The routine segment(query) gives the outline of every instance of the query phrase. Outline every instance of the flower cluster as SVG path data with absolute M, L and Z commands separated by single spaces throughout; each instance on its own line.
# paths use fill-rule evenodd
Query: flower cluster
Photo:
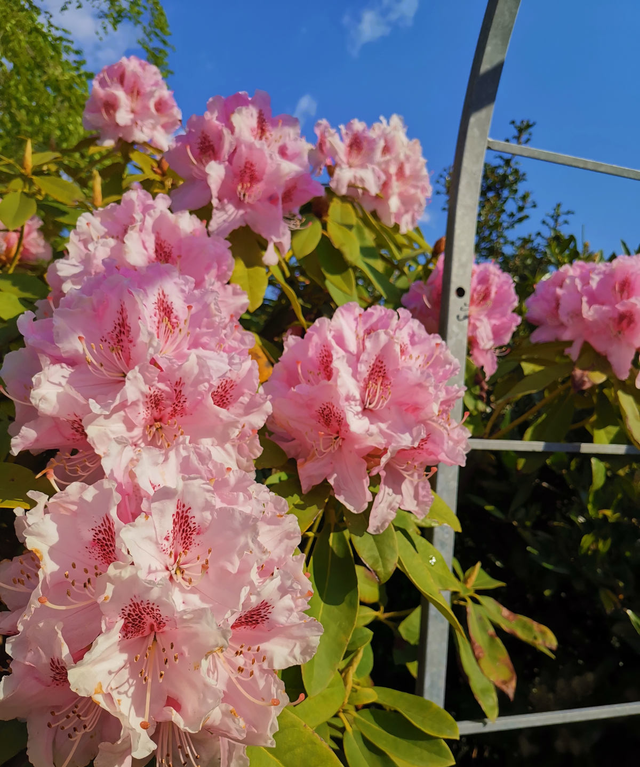
M 368 530 L 373 533 L 383 532 L 400 508 L 425 517 L 433 499 L 426 470 L 442 462 L 449 465 L 464 465 L 468 431 L 449 416 L 456 400 L 463 394 L 459 388 L 446 383 L 460 368 L 438 335 L 431 335 L 405 310 L 394 311 L 378 306 L 363 310 L 353 302 L 340 307 L 331 319 L 319 318 L 303 338 L 288 336 L 283 354 L 264 389 L 272 398 L 273 412 L 268 423 L 274 439 L 297 464 L 303 492 L 327 478 L 338 500 L 355 513 L 362 513 L 373 499 Z M 371 490 L 372 477 L 378 484 L 374 499 Z
M 52 259 L 52 249 L 39 230 L 44 223 L 38 216 L 33 216 L 25 223 L 20 255 L 20 261 L 26 263 L 46 262 Z M 9 263 L 15 255 L 20 241 L 20 230 L 9 231 L 1 228 L 2 224 L 0 222 L 0 262 Z
M 132 143 L 149 143 L 154 147 L 164 151 L 168 149 L 174 132 L 181 125 L 181 113 L 158 68 L 135 56 L 130 56 L 102 69 L 93 81 L 91 93 L 84 110 L 83 124 L 86 129 L 98 131 L 100 142 L 105 145 L 111 145 L 120 139 Z
M 156 753 L 158 765 L 247 767 L 246 745 L 272 745 L 278 714 L 288 700 L 275 670 L 306 662 L 316 649 L 322 627 L 305 614 L 311 592 L 302 554 L 295 554 L 301 534 L 286 502 L 253 480 L 253 460 L 261 450 L 257 435 L 271 408 L 259 389 L 257 366 L 247 352 L 254 342 L 228 307 L 231 303 L 246 305 L 246 297 L 224 294 L 230 270 L 229 251 L 188 213 L 170 214 L 167 199 L 134 189 L 120 203 L 81 218 L 71 237 L 69 255 L 50 268 L 55 298 L 19 319 L 26 347 L 8 354 L 0 372 L 17 407 L 12 450 L 57 450 L 48 473 L 58 492 L 50 498 L 34 493 L 35 508 L 17 512 L 16 531 L 26 551 L 12 561 L 0 563 L 0 596 L 10 610 L 1 614 L 0 629 L 7 634 L 12 673 L 0 682 L 0 718 L 25 717 L 29 731 L 28 751 L 32 764 L 82 767 L 94 758 L 101 767 L 121 767 Z
M 388 122 L 383 118 L 369 128 L 365 123 L 354 119 L 345 126 L 340 126 L 340 134 L 325 120 L 319 120 L 315 127 L 318 142 L 310 157 L 316 173 L 326 167 L 331 177 L 330 186 L 339 195 L 349 195 L 357 199 L 366 210 L 377 213 L 381 221 L 388 226 L 398 225 L 402 234 L 417 226 L 432 192 L 430 181 L 420 143 L 417 139 L 409 140 L 401 117 L 393 115 Z
M 508 343 L 522 319 L 513 311 L 518 306 L 518 299 L 511 276 L 501 270 L 496 263 L 485 262 L 473 264 L 469 310 L 469 322 L 468 333 L 469 355 L 476 366 L 483 368 L 486 376 L 490 377 L 497 370 L 497 357 L 496 348 Z M 436 332 L 438 328 L 442 293 L 444 257 L 440 256 L 427 281 L 415 281 L 402 299 L 402 304 L 410 310 L 413 316 L 423 324 L 428 332 Z
M 573 360 L 577 360 L 583 343 L 588 343 L 598 352 L 606 357 L 611 365 L 614 375 L 623 380 L 629 376 L 633 360 L 640 345 L 640 255 L 618 257 L 609 262 L 576 262 L 562 267 L 538 283 L 533 294 L 526 302 L 528 321 L 538 326 L 531 336 L 532 342 L 565 341 L 571 344 L 569 354 Z
M 226 98 L 217 96 L 209 100 L 206 114 L 189 118 L 186 134 L 177 137 L 175 146 L 165 155 L 169 165 L 186 181 L 172 193 L 174 210 L 196 210 L 212 202 L 213 209 L 209 230 L 213 233 L 224 236 L 239 227 L 246 225 L 267 240 L 268 246 L 264 259 L 267 264 L 277 264 L 276 246 L 283 255 L 290 247 L 290 230 L 286 220 L 298 215 L 300 206 L 324 192 L 322 186 L 311 177 L 308 158 L 310 146 L 300 135 L 299 120 L 288 115 L 272 116 L 269 95 L 258 90 L 252 98 L 242 92 Z

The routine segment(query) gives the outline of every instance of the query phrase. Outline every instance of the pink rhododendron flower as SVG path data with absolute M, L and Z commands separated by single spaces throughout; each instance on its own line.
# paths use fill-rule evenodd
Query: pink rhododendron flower
M 50 261 L 52 257 L 52 248 L 39 230 L 44 222 L 37 216 L 32 216 L 25 224 L 23 239 L 20 254 L 20 262 L 33 263 Z M 0 221 L 0 261 L 10 263 L 15 255 L 20 239 L 20 230 L 6 231 Z
M 375 533 L 384 530 L 400 507 L 422 517 L 428 512 L 431 496 L 426 471 L 441 462 L 463 465 L 468 431 L 450 419 L 451 408 L 462 392 L 446 383 L 459 367 L 438 335 L 430 335 L 404 308 L 397 312 L 377 306 L 364 311 L 355 302 L 340 307 L 331 319 L 319 318 L 303 338 L 288 336 L 283 353 L 264 389 L 272 398 L 273 413 L 268 423 L 274 439 L 291 458 L 296 458 L 303 492 L 327 478 L 338 500 L 354 512 L 363 512 L 372 500 L 369 530 Z M 380 477 L 375 499 L 370 487 L 372 475 Z
M 100 144 L 112 145 L 119 139 L 132 143 L 148 143 L 158 149 L 166 151 L 171 143 L 171 136 L 181 123 L 181 113 L 158 68 L 135 56 L 130 56 L 104 68 L 93 80 L 91 93 L 83 114 L 83 125 L 88 130 L 99 131 Z
M 133 189 L 124 194 L 121 201 L 81 216 L 70 236 L 67 253 L 64 258 L 54 262 L 48 270 L 47 279 L 53 290 L 51 300 L 55 306 L 69 290 L 80 288 L 89 277 L 102 273 L 107 267 L 126 268 L 141 271 L 153 263 L 170 264 L 192 279 L 196 288 L 213 288 L 217 291 L 219 304 L 228 314 L 238 317 L 246 310 L 248 299 L 236 285 L 227 285 L 234 266 L 228 243 L 220 237 L 207 234 L 205 223 L 186 212 L 175 214 L 169 211 L 170 197 L 161 194 L 154 198 L 143 189 Z
M 352 120 L 338 132 L 324 119 L 316 124 L 317 145 L 310 155 L 314 170 L 319 173 L 326 165 L 330 176 L 330 186 L 337 194 L 353 196 L 367 210 L 377 212 L 381 221 L 388 226 L 398 225 L 402 234 L 417 226 L 432 192 L 425 161 L 419 141 L 408 139 L 403 121 L 398 115 L 393 115 L 388 122 L 383 118 L 370 127 L 358 120 Z
M 495 373 L 497 366 L 497 348 L 509 343 L 514 331 L 522 320 L 514 311 L 518 302 L 512 278 L 491 261 L 473 264 L 469 311 L 469 322 L 468 335 L 469 355 L 476 366 L 483 368 L 487 378 Z M 438 331 L 442 291 L 444 256 L 440 257 L 426 282 L 416 280 L 402 299 L 402 304 L 410 310 L 413 316 L 421 322 L 430 333 Z
M 538 283 L 534 293 L 526 302 L 528 320 L 538 326 L 531 335 L 532 342 L 565 341 L 571 344 L 567 351 L 573 360 L 577 360 L 584 342 L 588 343 L 610 362 L 614 375 L 623 381 L 628 377 L 637 351 L 640 347 L 640 255 L 618 257 L 609 262 L 577 262 L 562 267 Z
M 6 720 L 18 717 L 27 720 L 28 736 L 27 753 L 30 763 L 36 767 L 71 765 L 85 765 L 98 756 L 104 744 L 111 743 L 120 736 L 121 726 L 117 719 L 98 706 L 90 696 L 80 696 L 70 688 L 68 673 L 74 664 L 74 659 L 62 636 L 61 630 L 62 622 L 46 620 L 28 626 L 19 635 L 7 641 L 7 650 L 12 657 L 11 672 L 0 681 L 0 719 Z
M 172 193 L 174 210 L 197 210 L 212 201 L 213 211 L 209 227 L 212 233 L 223 237 L 235 229 L 246 225 L 267 240 L 268 247 L 263 260 L 268 264 L 276 264 L 278 259 L 277 248 L 282 256 L 290 247 L 290 231 L 285 218 L 298 216 L 300 206 L 323 193 L 322 186 L 310 176 L 308 156 L 310 147 L 301 136 L 298 120 L 288 115 L 272 116 L 269 95 L 257 90 L 252 99 L 244 92 L 225 98 L 217 96 L 209 100 L 206 115 L 189 118 L 186 135 L 177 137 L 175 145 L 166 155 L 169 165 L 186 180 Z

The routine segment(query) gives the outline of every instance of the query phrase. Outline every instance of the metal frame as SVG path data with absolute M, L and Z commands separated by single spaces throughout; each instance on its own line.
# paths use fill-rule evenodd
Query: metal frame
M 640 181 L 640 171 L 595 161 L 490 139 L 489 132 L 501 74 L 521 0 L 488 0 L 468 83 L 462 114 L 451 178 L 444 264 L 440 332 L 453 354 L 460 362 L 460 371 L 452 383 L 463 385 L 467 345 L 469 297 L 477 224 L 477 215 L 486 150 L 492 150 Z M 441 706 L 445 703 L 449 626 L 448 621 L 423 598 L 417 693 Z M 501 717 L 495 721 L 459 722 L 460 735 L 465 735 L 626 716 L 640 714 L 640 702 Z M 470 439 L 471 450 L 531 452 L 558 452 L 597 455 L 639 455 L 640 451 L 633 446 L 490 439 Z M 436 476 L 438 494 L 452 509 L 457 510 L 459 467 L 441 465 Z M 449 526 L 433 528 L 433 542 L 450 567 L 454 549 L 454 532 Z M 457 420 L 461 420 L 463 404 L 459 399 L 451 415 Z

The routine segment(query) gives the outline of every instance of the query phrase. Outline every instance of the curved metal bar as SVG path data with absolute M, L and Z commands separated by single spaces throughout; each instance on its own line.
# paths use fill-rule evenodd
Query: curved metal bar
M 451 180 L 440 323 L 440 332 L 453 354 L 461 362 L 461 371 L 452 383 L 463 384 L 466 357 L 470 282 L 474 255 L 478 205 L 487 143 L 497 91 L 512 31 L 521 0 L 489 0 L 482 25 L 468 84 L 461 120 Z M 436 610 L 423 600 L 417 693 L 439 705 L 444 706 L 448 643 L 448 621 Z M 441 465 L 438 470 L 437 491 L 444 501 L 455 510 L 457 504 L 458 468 Z M 433 541 L 450 565 L 453 555 L 454 533 L 447 525 L 434 529 Z M 458 420 L 462 415 L 462 402 L 459 401 L 452 415 Z

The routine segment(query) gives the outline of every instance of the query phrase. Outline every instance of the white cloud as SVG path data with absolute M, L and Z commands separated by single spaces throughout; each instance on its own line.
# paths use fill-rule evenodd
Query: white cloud
M 348 31 L 348 50 L 354 57 L 358 56 L 360 50 L 364 44 L 372 42 L 390 34 L 394 27 L 411 27 L 419 5 L 419 0 L 378 0 L 375 4 L 362 10 L 356 19 L 348 13 L 343 19 L 343 23 Z
M 419 224 L 424 225 L 429 225 L 432 221 L 432 216 L 431 212 L 427 209 L 426 208 L 424 212 L 422 215 L 419 220 Z
M 316 115 L 317 107 L 317 101 L 309 94 L 305 94 L 299 99 L 294 112 L 294 116 L 300 121 L 301 126 L 303 125 L 307 118 L 312 118 Z
M 83 52 L 89 68 L 97 71 L 107 64 L 113 63 L 121 58 L 127 49 L 137 47 L 137 34 L 132 24 L 126 22 L 120 25 L 116 31 L 109 28 L 107 34 L 101 36 L 101 23 L 97 13 L 94 9 L 86 5 L 79 8 L 72 6 L 64 12 L 60 10 L 64 0 L 42 0 L 41 6 L 51 13 L 55 24 L 67 30 L 74 42 Z

